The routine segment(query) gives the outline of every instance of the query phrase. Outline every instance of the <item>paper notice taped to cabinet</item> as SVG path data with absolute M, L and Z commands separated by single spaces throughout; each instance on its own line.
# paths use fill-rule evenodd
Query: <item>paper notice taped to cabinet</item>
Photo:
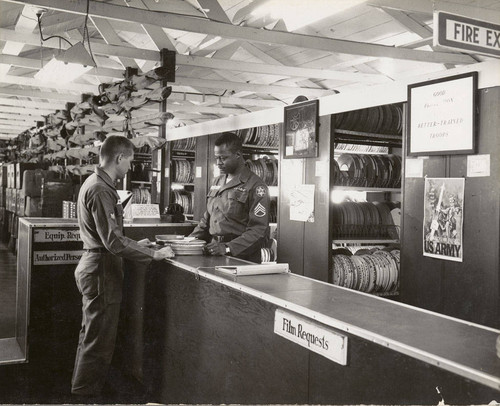
M 290 220 L 296 221 L 309 222 L 314 222 L 314 208 L 315 184 L 300 184 L 302 185 L 297 185 L 291 190 L 290 197 Z

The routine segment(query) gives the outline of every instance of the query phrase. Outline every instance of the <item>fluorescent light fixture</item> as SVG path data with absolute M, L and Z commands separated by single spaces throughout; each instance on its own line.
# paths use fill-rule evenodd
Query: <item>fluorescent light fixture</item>
M 365 2 L 365 0 L 273 0 L 269 0 L 261 6 L 256 8 L 251 14 L 256 18 L 268 16 L 276 20 L 281 19 L 285 22 L 286 26 L 289 31 L 294 31 L 300 28 L 336 14 Z
M 35 79 L 49 82 L 68 83 L 79 77 L 90 70 L 95 66 L 92 58 L 85 48 L 82 42 L 78 42 L 78 43 L 59 54 L 54 56 L 35 76 Z

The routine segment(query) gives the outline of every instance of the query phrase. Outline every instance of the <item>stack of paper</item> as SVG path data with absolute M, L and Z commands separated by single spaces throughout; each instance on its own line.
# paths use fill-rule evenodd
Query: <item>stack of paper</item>
M 239 276 L 248 275 L 258 275 L 269 274 L 286 273 L 290 272 L 289 270 L 289 266 L 286 262 L 281 264 L 263 264 L 247 265 L 225 266 L 216 266 L 215 270 L 226 274 Z

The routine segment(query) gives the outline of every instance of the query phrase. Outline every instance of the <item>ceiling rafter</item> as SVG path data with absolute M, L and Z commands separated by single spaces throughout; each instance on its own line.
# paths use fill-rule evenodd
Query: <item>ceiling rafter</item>
M 485 8 L 474 5 L 469 5 L 461 3 L 450 2 L 438 0 L 421 0 L 417 1 L 409 0 L 369 0 L 368 4 L 373 6 L 391 8 L 409 13 L 420 13 L 432 15 L 434 11 L 440 11 L 449 12 L 454 14 L 465 15 L 469 17 L 491 22 L 500 21 L 500 11 L 489 8 Z
M 173 29 L 184 31 L 216 35 L 229 38 L 246 40 L 252 42 L 271 43 L 296 47 L 356 55 L 383 57 L 411 60 L 423 62 L 440 63 L 467 64 L 469 59 L 460 54 L 437 52 L 421 51 L 375 44 L 371 44 L 292 33 L 265 30 L 248 27 L 234 26 L 230 24 L 211 21 L 201 18 L 165 12 L 152 11 L 140 9 L 134 9 L 102 2 L 90 1 L 89 14 L 93 17 L 102 17 L 114 20 L 123 20 L 143 24 L 151 24 Z M 20 4 L 30 4 L 57 10 L 81 14 L 85 13 L 80 4 L 84 3 L 75 3 L 62 0 L 3 0 Z
M 272 75 L 296 77 L 302 79 L 307 78 L 326 79 L 370 83 L 382 83 L 390 80 L 382 75 L 335 71 L 327 69 L 320 69 L 286 66 L 249 43 L 241 42 L 240 46 L 259 58 L 264 60 L 264 64 L 248 62 L 224 60 L 230 58 L 220 50 L 211 58 L 195 56 L 176 55 L 176 61 L 178 65 L 202 67 L 217 70 L 223 70 L 258 73 Z M 105 55 L 111 55 L 122 57 L 127 55 L 131 58 L 159 61 L 160 56 L 158 51 L 142 50 L 136 48 L 111 44 L 93 43 L 92 48 L 93 52 Z M 36 35 L 28 34 L 18 35 L 16 31 L 0 28 L 0 37 L 13 41 L 23 42 L 32 45 L 37 45 L 38 39 Z M 43 46 L 57 49 L 59 48 L 59 43 L 55 40 L 45 42 Z M 167 42 L 163 39 L 158 45 Z M 230 44 L 227 49 L 234 46 Z M 225 59 L 216 60 L 220 57 Z M 99 75 L 99 71 L 94 73 Z
M 108 44 L 118 46 L 122 46 L 124 45 L 121 39 L 118 35 L 114 30 L 109 21 L 103 18 L 91 16 L 90 18 L 92 22 L 96 28 L 99 32 L 101 36 L 106 42 Z M 139 66 L 133 58 L 124 57 L 118 57 L 124 68 L 128 67 L 135 68 L 139 69 Z
M 322 89 L 264 85 L 244 82 L 224 81 L 217 81 L 205 79 L 194 79 L 177 75 L 176 80 L 172 85 L 174 88 L 178 86 L 186 86 L 215 89 L 226 89 L 242 91 L 247 91 L 266 94 L 275 92 L 279 94 L 295 94 L 299 91 L 310 96 L 322 96 L 333 93 L 331 91 Z M 92 85 L 72 83 L 72 84 L 49 83 L 26 77 L 20 77 L 9 75 L 4 76 L 6 77 L 0 78 L 0 82 L 12 84 L 34 86 L 45 88 L 65 89 L 77 91 L 97 93 L 97 87 Z M 39 61 L 27 58 L 4 55 L 0 55 L 0 62 L 5 61 L 15 65 L 33 69 L 38 65 L 39 67 Z M 123 70 L 104 68 L 93 68 L 88 74 L 93 75 L 109 77 L 116 79 L 123 79 Z

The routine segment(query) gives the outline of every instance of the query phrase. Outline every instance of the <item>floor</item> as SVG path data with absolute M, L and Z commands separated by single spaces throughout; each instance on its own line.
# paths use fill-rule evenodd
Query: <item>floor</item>
M 4 242 L 0 242 L 0 339 L 12 337 L 15 335 L 15 313 L 16 291 L 16 257 Z

